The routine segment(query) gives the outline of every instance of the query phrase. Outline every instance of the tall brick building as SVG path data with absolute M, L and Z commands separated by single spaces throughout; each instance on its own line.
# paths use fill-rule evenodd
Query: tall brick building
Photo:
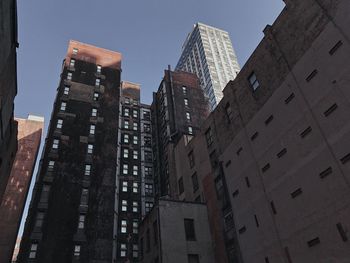
M 34 190 L 17 262 L 112 262 L 114 217 L 116 186 L 116 175 L 119 106 L 121 62 L 121 54 L 74 41 L 70 41 L 67 54 L 65 59 L 47 136 Z

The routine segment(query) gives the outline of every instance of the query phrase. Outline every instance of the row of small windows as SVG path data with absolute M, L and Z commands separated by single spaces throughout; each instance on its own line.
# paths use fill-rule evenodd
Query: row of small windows
M 65 86 L 63 92 L 64 95 L 69 95 L 70 91 L 70 87 L 69 86 Z M 93 95 L 93 99 L 94 101 L 98 101 L 99 99 L 99 92 L 94 92 Z M 61 105 L 61 107 L 60 110 L 65 111 L 66 107 L 66 102 L 62 102 Z M 63 108 L 62 106 L 63 104 L 64 106 Z
M 129 117 L 130 115 L 130 109 L 128 108 L 124 108 L 124 117 Z M 131 115 L 135 118 L 138 118 L 138 110 L 132 110 L 133 115 Z
M 98 87 L 101 85 L 101 80 L 100 78 L 96 78 L 95 81 L 95 86 Z M 67 72 L 67 80 L 71 81 L 73 76 L 73 73 L 71 72 Z
M 129 124 L 130 124 L 128 120 L 124 120 L 124 129 L 129 129 L 130 128 Z M 138 129 L 138 123 L 134 122 L 133 124 L 133 128 L 131 128 L 135 131 L 139 130 Z
M 121 243 L 120 246 L 120 257 L 127 257 L 127 244 L 125 243 Z M 132 244 L 132 252 L 133 258 L 138 258 L 138 245 L 136 244 Z
M 130 134 L 124 134 L 123 139 L 123 143 L 128 144 L 129 142 L 129 138 L 132 137 L 128 135 Z M 137 145 L 138 143 L 138 136 L 133 136 L 133 144 Z
M 129 165 L 127 164 L 123 164 L 122 173 L 124 175 L 128 175 L 129 173 Z M 133 173 L 131 173 L 135 176 L 139 175 L 138 174 L 139 169 L 137 165 L 133 165 L 132 168 L 133 166 Z
M 121 200 L 121 211 L 123 212 L 127 212 L 128 210 L 128 200 Z M 139 208 L 138 208 L 139 206 L 137 201 L 133 201 L 132 204 L 132 212 L 136 212 L 135 213 L 139 212 Z

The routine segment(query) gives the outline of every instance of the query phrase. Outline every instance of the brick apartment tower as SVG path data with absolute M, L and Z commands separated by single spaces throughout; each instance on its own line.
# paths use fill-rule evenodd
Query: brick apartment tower
M 17 75 L 16 48 L 18 47 L 17 30 L 17 15 L 16 0 L 2 0 L 0 7 L 0 87 L 0 203 L 5 191 L 10 174 L 12 165 L 17 151 L 17 123 L 14 119 L 14 100 L 17 93 Z
M 151 107 L 152 111 L 153 138 L 154 142 L 153 152 L 154 156 L 154 173 L 155 193 L 157 197 L 168 195 L 175 198 L 177 194 L 177 183 L 169 175 L 175 167 L 173 152 L 173 148 L 182 135 L 186 135 L 187 142 L 198 132 L 201 125 L 209 113 L 209 108 L 198 78 L 195 74 L 182 71 L 171 71 L 170 68 L 164 72 L 164 77 L 159 87 L 158 91 L 153 94 L 153 102 Z
M 75 41 L 70 41 L 67 54 L 63 64 L 63 68 L 47 136 L 35 185 L 18 258 L 18 262 L 105 262 L 112 262 L 113 237 L 115 198 L 117 151 L 116 144 L 118 140 L 118 121 L 121 63 L 121 54 Z
M 115 237 L 113 258 L 114 262 L 137 262 L 139 257 L 138 236 L 138 227 L 142 219 L 149 211 L 153 206 L 154 200 L 153 196 L 152 151 L 151 123 L 150 106 L 140 103 L 140 86 L 134 83 L 123 81 L 121 86 L 120 113 L 119 119 L 120 133 L 118 145 L 117 195 L 116 200 L 114 237 Z
M 0 263 L 6 263 L 10 262 L 15 245 L 28 192 L 32 179 L 32 177 L 40 145 L 42 133 L 44 126 L 44 118 L 31 115 L 29 114 L 28 119 L 22 119 L 18 118 L 14 119 L 18 122 L 18 149 L 12 169 L 11 173 L 2 202 L 0 206 L 0 227 L 1 231 L 0 240 Z

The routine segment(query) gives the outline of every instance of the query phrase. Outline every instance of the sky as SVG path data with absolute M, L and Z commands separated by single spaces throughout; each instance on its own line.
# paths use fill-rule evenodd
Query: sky
M 141 102 L 151 104 L 152 92 L 157 90 L 163 75 L 164 70 L 170 65 L 174 69 L 180 56 L 182 44 L 196 22 L 201 22 L 228 31 L 238 58 L 239 63 L 242 67 L 263 37 L 262 31 L 267 24 L 272 24 L 284 6 L 283 0 L 102 0 L 17 0 L 18 10 L 18 17 L 19 47 L 17 55 L 18 69 L 18 92 L 15 102 L 15 116 L 26 118 L 29 113 L 45 117 L 45 136 L 58 86 L 62 63 L 66 53 L 69 40 L 72 39 L 122 53 L 122 80 L 127 80 L 141 84 Z

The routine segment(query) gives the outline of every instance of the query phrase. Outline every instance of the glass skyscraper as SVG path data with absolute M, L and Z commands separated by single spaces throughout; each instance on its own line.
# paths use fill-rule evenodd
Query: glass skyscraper
M 231 42 L 228 32 L 222 30 L 217 28 L 200 23 L 195 23 L 193 30 L 189 34 L 183 46 L 181 56 L 176 66 L 176 70 L 181 70 L 197 74 L 199 78 L 205 94 L 209 101 L 210 106 L 210 110 L 213 110 L 220 101 L 223 96 L 222 91 L 230 79 L 233 80 L 240 70 L 236 55 Z

